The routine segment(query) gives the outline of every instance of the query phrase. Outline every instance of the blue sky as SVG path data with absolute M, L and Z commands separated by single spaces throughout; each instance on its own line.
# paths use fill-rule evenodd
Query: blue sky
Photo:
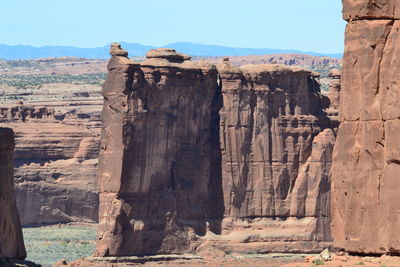
M 294 49 L 326 53 L 339 53 L 343 51 L 344 22 L 341 17 L 341 0 L 170 0 L 15 0 L 11 1 L 1 1 L 0 28 L 0 44 L 16 45 L 21 44 L 37 46 L 52 45 L 68 45 L 82 47 L 93 47 L 102 46 L 114 41 L 124 41 L 159 46 L 181 41 L 237 47 Z

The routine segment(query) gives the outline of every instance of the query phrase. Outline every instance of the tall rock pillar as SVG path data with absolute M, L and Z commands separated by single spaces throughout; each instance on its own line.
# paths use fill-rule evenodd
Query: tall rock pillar
M 332 231 L 335 245 L 350 252 L 361 253 L 400 253 L 400 238 L 398 234 L 400 230 L 400 148 L 398 142 L 400 130 L 400 56 L 400 0 L 343 0 L 343 16 L 348 22 L 346 30 L 344 59 L 342 71 L 342 85 L 340 99 L 340 126 L 334 151 L 332 171 L 332 200 L 333 214 Z
M 22 231 L 14 193 L 13 168 L 13 150 L 15 145 L 14 140 L 14 132 L 9 128 L 0 128 L 0 258 L 24 259 L 26 257 L 26 253 L 23 240 Z
M 212 167 L 215 162 L 212 151 L 212 139 L 218 136 L 218 132 L 213 135 L 213 105 L 217 90 L 217 70 L 212 64 L 191 62 L 188 56 L 177 53 L 171 49 L 158 49 L 147 52 L 147 59 L 139 64 L 129 60 L 125 51 L 120 48 L 118 44 L 114 44 L 111 50 L 112 57 L 108 65 L 109 74 L 103 88 L 104 103 L 103 112 L 103 126 L 99 167 L 100 197 L 100 237 L 95 255 L 100 256 L 116 256 L 167 253 L 181 253 L 189 250 L 192 238 L 197 234 L 203 235 L 206 231 L 207 206 L 209 195 L 210 178 L 212 174 Z

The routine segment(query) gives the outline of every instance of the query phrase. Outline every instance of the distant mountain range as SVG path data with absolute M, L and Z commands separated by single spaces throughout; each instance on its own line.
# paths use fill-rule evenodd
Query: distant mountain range
M 81 48 L 69 46 L 49 46 L 37 47 L 22 45 L 17 45 L 13 46 L 0 44 L 0 59 L 7 60 L 24 60 L 40 58 L 57 57 L 77 57 L 93 59 L 104 59 L 109 58 L 109 45 L 101 47 L 89 48 Z M 324 54 L 313 52 L 305 52 L 297 50 L 274 49 L 262 48 L 242 48 L 228 47 L 216 45 L 209 45 L 194 43 L 178 42 L 169 44 L 163 47 L 173 48 L 180 52 L 193 56 L 209 57 L 224 56 L 234 56 L 263 55 L 290 53 L 303 54 L 317 56 L 327 56 L 335 58 L 341 58 L 343 54 Z M 122 47 L 128 51 L 130 57 L 144 56 L 147 51 L 157 47 L 142 45 L 143 44 L 121 42 Z

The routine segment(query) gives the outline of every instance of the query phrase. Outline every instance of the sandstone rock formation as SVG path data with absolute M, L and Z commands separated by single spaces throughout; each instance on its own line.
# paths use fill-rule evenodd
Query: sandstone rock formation
M 53 109 L 49 109 L 45 107 L 36 107 L 24 106 L 23 104 L 19 104 L 19 105 L 8 107 L 0 107 L 0 121 L 5 122 L 11 120 L 16 121 L 20 121 L 25 122 L 32 119 L 50 119 L 50 120 L 54 119 L 55 114 Z
M 99 166 L 100 184 L 100 238 L 96 252 L 96 256 L 114 256 L 162 253 L 180 253 L 190 249 L 190 241 L 195 234 L 204 234 L 206 230 L 207 201 L 210 177 L 212 172 L 213 164 L 211 141 L 214 137 L 212 133 L 213 118 L 212 105 L 217 92 L 216 69 L 213 65 L 191 62 L 186 55 L 180 54 L 170 49 L 161 49 L 150 51 L 147 55 L 147 60 L 139 64 L 131 61 L 114 45 L 111 50 L 112 57 L 108 65 L 109 74 L 103 88 L 104 103 L 103 112 L 103 126 Z
M 20 105 L 16 106 L 5 106 L 0 109 L 0 119 L 15 130 L 16 136 L 15 161 L 15 189 L 17 205 L 20 212 L 22 225 L 29 225 L 79 221 L 88 222 L 98 222 L 98 200 L 96 175 L 97 169 L 99 138 L 99 133 L 89 127 L 93 124 L 93 118 L 78 118 L 79 114 L 70 113 L 56 114 L 52 108 L 36 107 Z
M 108 65 L 109 74 L 103 88 L 104 101 L 102 139 L 99 165 L 100 185 L 100 225 L 96 256 L 115 256 L 166 253 L 180 253 L 200 249 L 210 241 L 226 251 L 299 251 L 315 251 L 329 244 L 330 188 L 329 172 L 331 163 L 331 153 L 335 136 L 331 128 L 338 126 L 328 118 L 323 110 L 329 106 L 329 99 L 321 95 L 319 87 L 311 72 L 300 68 L 277 65 L 250 65 L 234 69 L 226 59 L 218 68 L 205 62 L 192 62 L 188 56 L 166 48 L 149 51 L 145 62 L 130 61 L 118 44 L 113 44 L 110 52 L 112 56 Z
M 398 193 L 400 164 L 399 151 L 397 141 L 400 128 L 399 111 L 399 102 L 400 90 L 398 82 L 400 65 L 398 51 L 400 46 L 399 29 L 399 21 L 400 1 L 344 0 L 343 16 L 347 21 L 345 50 L 342 74 L 342 83 L 340 111 L 341 122 L 334 152 L 334 160 L 332 170 L 333 191 L 332 206 L 334 208 L 332 229 L 335 245 L 348 251 L 358 253 L 400 253 L 400 240 L 397 235 L 400 225 L 399 205 L 400 197 Z
M 21 225 L 15 199 L 13 179 L 13 150 L 15 145 L 14 142 L 14 132 L 9 128 L 0 128 L 0 258 L 5 258 L 24 259 L 26 255 L 23 239 Z
M 275 242 L 269 249 L 279 251 L 305 251 L 314 249 L 309 241 L 330 241 L 329 227 L 329 199 L 331 154 L 335 137 L 331 128 L 335 128 L 335 124 L 325 114 L 323 109 L 328 107 L 330 101 L 320 93 L 319 85 L 314 79 L 312 72 L 304 69 L 279 65 L 246 65 L 239 69 L 231 67 L 228 61 L 224 61 L 218 68 L 222 84 L 223 105 L 220 114 L 220 138 L 222 158 L 222 182 L 225 210 L 222 235 L 227 240 L 236 235 L 251 237 L 251 242 Z
M 340 100 L 341 80 L 341 74 L 339 70 L 335 69 L 334 68 L 331 72 L 330 70 L 329 76 L 331 79 L 329 83 L 329 91 L 328 96 L 330 100 L 330 108 L 337 110 L 339 109 Z

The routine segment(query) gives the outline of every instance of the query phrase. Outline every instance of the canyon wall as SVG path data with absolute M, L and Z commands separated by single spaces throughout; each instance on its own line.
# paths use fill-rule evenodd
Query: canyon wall
M 363 0 L 343 0 L 343 18 L 348 21 L 346 30 L 344 59 L 342 73 L 342 88 L 340 98 L 340 126 L 334 151 L 332 171 L 333 213 L 332 231 L 335 245 L 350 252 L 379 254 L 400 252 L 400 240 L 397 236 L 400 225 L 399 207 L 400 199 L 398 192 L 400 181 L 398 174 L 400 170 L 400 157 L 397 140 L 400 129 L 399 112 L 400 90 L 398 82 L 400 62 L 398 54 L 400 47 L 399 23 L 400 13 L 400 2 L 396 0 L 377 1 Z
M 24 259 L 26 255 L 23 239 L 21 225 L 15 199 L 13 177 L 13 150 L 15 145 L 14 140 L 14 132 L 9 128 L 4 128 L 0 127 L 0 258 L 7 258 Z
M 112 56 L 108 65 L 109 74 L 103 88 L 104 104 L 102 116 L 103 124 L 99 164 L 100 216 L 99 238 L 95 256 L 116 256 L 167 253 L 181 253 L 201 249 L 211 242 L 226 251 L 266 252 L 271 251 L 315 252 L 330 244 L 330 184 L 329 171 L 337 121 L 329 119 L 323 109 L 329 107 L 329 99 L 321 95 L 319 85 L 310 71 L 299 68 L 276 65 L 251 65 L 235 68 L 226 60 L 217 67 L 204 62 L 191 62 L 189 57 L 169 49 L 150 50 L 144 63 L 128 60 L 127 53 L 117 44 L 113 44 L 110 52 Z
M 260 247 L 269 247 L 265 242 L 275 242 L 269 249 L 279 251 L 297 251 L 318 250 L 319 242 L 330 242 L 330 181 L 329 172 L 337 122 L 329 120 L 324 111 L 329 105 L 329 99 L 321 94 L 318 82 L 314 80 L 312 72 L 301 68 L 272 64 L 246 65 L 236 69 L 226 60 L 217 66 L 221 78 L 223 102 L 220 112 L 220 147 L 222 155 L 222 185 L 225 211 L 224 215 L 222 236 L 228 240 L 234 236 L 241 235 L 244 240 L 236 239 L 242 244 L 246 238 L 251 238 L 251 243 L 264 242 Z M 231 240 L 226 245 L 236 243 Z M 234 244 L 239 248 L 245 245 Z
M 103 112 L 103 125 L 99 166 L 100 210 L 100 238 L 96 252 L 96 256 L 114 256 L 165 253 L 181 253 L 190 250 L 190 241 L 196 233 L 202 236 L 206 231 L 206 221 L 209 180 L 212 175 L 214 160 L 210 141 L 214 138 L 212 129 L 213 115 L 212 105 L 217 93 L 216 68 L 208 63 L 192 63 L 187 56 L 168 49 L 151 50 L 147 55 L 147 59 L 139 64 L 129 60 L 125 51 L 114 45 L 111 50 L 112 57 L 108 65 L 109 74 L 103 88 L 104 103 Z
M 17 204 L 23 225 L 28 225 L 82 221 L 87 222 L 98 222 L 97 168 L 100 127 L 95 125 L 96 118 L 86 114 L 83 118 L 74 112 L 57 113 L 51 108 L 19 104 L 12 106 L 5 106 L 0 109 L 0 120 L 14 129 L 16 137 L 15 160 L 15 191 Z

